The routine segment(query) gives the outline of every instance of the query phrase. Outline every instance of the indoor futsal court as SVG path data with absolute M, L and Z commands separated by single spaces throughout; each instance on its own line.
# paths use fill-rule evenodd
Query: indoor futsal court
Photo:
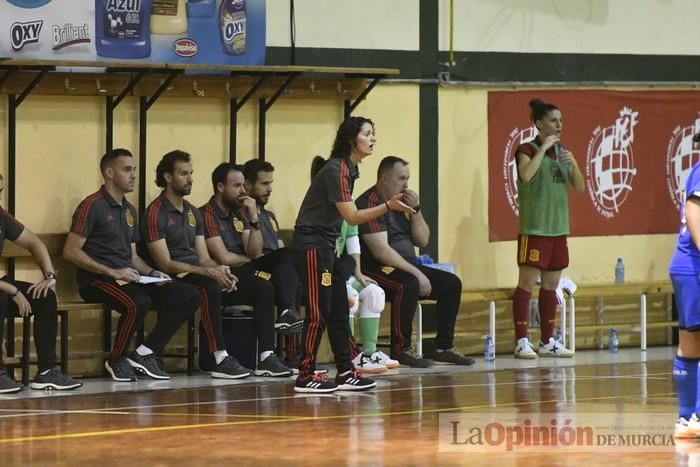
M 170 382 L 141 381 L 124 386 L 104 379 L 86 379 L 84 387 L 73 392 L 51 393 L 30 390 L 0 400 L 0 456 L 3 465 L 191 465 L 275 465 L 599 465 L 604 457 L 605 464 L 639 465 L 641 449 L 645 465 L 699 465 L 700 446 L 677 445 L 586 449 L 574 450 L 558 447 L 507 450 L 502 444 L 482 452 L 450 441 L 464 442 L 465 436 L 441 425 L 440 416 L 506 417 L 551 414 L 588 420 L 592 417 L 616 417 L 625 431 L 634 428 L 625 416 L 643 417 L 663 429 L 665 436 L 656 440 L 659 445 L 667 442 L 673 432 L 675 406 L 671 364 L 675 349 L 657 346 L 645 352 L 628 347 L 613 355 L 606 350 L 579 351 L 574 359 L 515 360 L 509 355 L 499 355 L 494 363 L 485 363 L 481 358 L 469 369 L 438 365 L 426 370 L 401 368 L 377 377 L 377 389 L 365 392 L 338 392 L 328 395 L 293 393 L 293 380 L 275 381 L 252 378 L 234 383 L 211 380 L 208 375 L 176 376 Z

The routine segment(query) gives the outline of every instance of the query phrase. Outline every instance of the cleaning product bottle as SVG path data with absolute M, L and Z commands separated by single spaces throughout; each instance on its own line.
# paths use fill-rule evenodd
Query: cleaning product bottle
M 150 22 L 151 0 L 95 0 L 95 9 L 96 48 L 98 56 L 129 59 L 149 57 L 151 53 Z
M 245 53 L 246 47 L 246 9 L 245 0 L 223 0 L 220 7 L 219 16 L 219 24 L 224 50 L 226 53 L 234 55 L 241 55 Z
M 152 0 L 152 4 L 150 24 L 151 34 L 172 35 L 185 33 L 188 29 L 188 25 L 185 0 Z

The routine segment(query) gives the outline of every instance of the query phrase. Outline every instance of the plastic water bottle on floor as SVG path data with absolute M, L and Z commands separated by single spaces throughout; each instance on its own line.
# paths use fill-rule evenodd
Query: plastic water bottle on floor
M 618 336 L 616 331 L 613 327 L 610 331 L 609 342 L 609 351 L 612 353 L 617 353 L 619 348 L 619 343 Z
M 495 345 L 491 336 L 486 336 L 486 339 L 484 347 L 484 361 L 489 362 L 495 361 Z
M 615 269 L 615 278 L 614 280 L 615 284 L 623 284 L 624 282 L 625 270 L 622 258 L 617 258 L 617 261 Z

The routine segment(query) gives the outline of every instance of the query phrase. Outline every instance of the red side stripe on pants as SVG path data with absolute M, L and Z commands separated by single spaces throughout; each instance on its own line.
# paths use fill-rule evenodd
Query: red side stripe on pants
M 111 359 L 116 359 L 122 356 L 125 350 L 127 344 L 134 332 L 133 328 L 137 313 L 137 308 L 135 303 L 130 296 L 111 283 L 95 280 L 92 285 L 106 293 L 112 297 L 117 301 L 125 305 L 127 309 L 127 316 L 123 324 L 119 329 L 117 333 L 111 355 Z
M 213 353 L 218 350 L 225 350 L 223 349 L 217 349 L 216 337 L 211 323 L 210 316 L 208 308 L 208 296 L 205 288 L 199 286 L 195 286 L 195 287 L 200 295 L 202 303 L 201 304 L 202 314 L 201 319 L 204 326 L 204 330 L 206 334 L 209 341 L 209 351 Z
M 306 338 L 304 345 L 305 350 L 304 367 L 308 366 L 315 357 L 313 353 L 314 348 L 320 323 L 319 297 L 317 259 L 317 254 L 316 250 L 307 250 L 306 255 L 307 281 L 308 279 L 307 293 L 309 305 L 308 315 L 309 323 Z

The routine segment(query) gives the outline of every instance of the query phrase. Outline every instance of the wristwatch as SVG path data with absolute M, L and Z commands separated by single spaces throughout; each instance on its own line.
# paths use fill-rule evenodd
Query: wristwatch
M 44 275 L 45 279 L 52 279 L 56 280 L 57 276 L 54 272 L 45 272 Z
M 259 221 L 249 221 L 249 224 L 253 229 L 258 230 L 260 227 Z

